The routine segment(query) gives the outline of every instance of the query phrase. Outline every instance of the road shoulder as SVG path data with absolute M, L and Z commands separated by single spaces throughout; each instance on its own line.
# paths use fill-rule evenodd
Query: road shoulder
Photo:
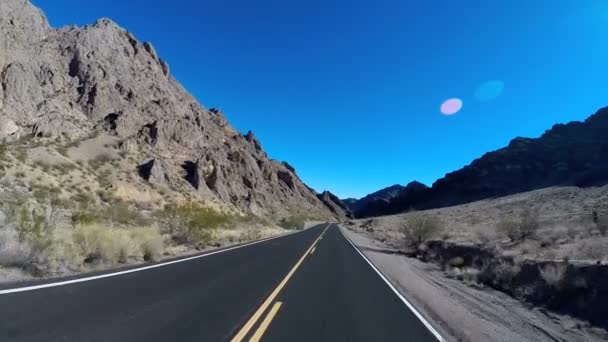
M 379 241 L 370 238 L 361 233 L 340 227 L 342 231 L 380 270 L 391 282 L 433 325 L 445 338 L 451 341 L 577 341 L 601 341 L 601 338 L 589 334 L 582 329 L 572 329 L 580 323 L 563 317 L 546 314 L 537 310 L 532 310 L 520 302 L 502 293 L 486 288 L 475 288 L 455 279 L 445 277 L 439 268 L 432 264 L 425 263 L 399 254 Z

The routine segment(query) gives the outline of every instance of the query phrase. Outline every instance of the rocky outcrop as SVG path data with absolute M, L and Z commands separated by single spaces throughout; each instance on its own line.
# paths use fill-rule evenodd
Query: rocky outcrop
M 297 177 L 292 167 L 270 160 L 252 131 L 243 135 L 231 127 L 221 110 L 205 108 L 171 76 L 168 64 L 159 57 L 160 53 L 149 43 L 141 43 L 130 33 L 106 17 L 83 27 L 72 26 L 55 29 L 50 27 L 41 11 L 25 0 L 2 0 L 0 4 L 0 99 L 0 140 L 16 140 L 15 136 L 28 136 L 39 139 L 65 137 L 78 141 L 102 131 L 119 139 L 123 152 L 138 151 L 140 163 L 134 166 L 145 181 L 152 183 L 162 182 L 174 190 L 189 192 L 191 196 L 222 201 L 243 211 L 278 217 L 299 213 L 329 218 L 332 214 L 322 203 Z
M 416 191 L 400 194 L 382 205 L 372 204 L 355 211 L 358 217 L 383 215 L 401 212 L 411 209 L 427 209 L 455 205 L 483 199 L 498 197 L 553 186 L 573 186 L 584 187 L 608 184 L 608 107 L 600 110 L 583 122 L 573 122 L 555 125 L 538 138 L 514 138 L 507 147 L 488 153 L 461 169 L 450 173 L 435 182 L 431 188 L 427 189 L 420 188 Z
M 331 210 L 339 219 L 344 220 L 353 217 L 347 206 L 335 195 L 328 191 L 324 191 L 323 193 L 316 195 L 330 211 Z
M 160 163 L 154 159 L 149 159 L 138 165 L 137 169 L 140 176 L 141 177 L 148 182 L 155 184 L 164 184 L 166 181 L 166 177 L 164 173 L 163 169 Z

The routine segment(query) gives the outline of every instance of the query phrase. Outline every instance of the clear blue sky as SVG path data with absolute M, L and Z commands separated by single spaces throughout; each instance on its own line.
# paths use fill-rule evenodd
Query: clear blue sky
M 92 23 L 98 17 L 110 17 L 142 40 L 153 42 L 160 56 L 169 62 L 173 75 L 207 107 L 220 107 L 235 127 L 242 131 L 253 130 L 272 158 L 288 161 L 295 166 L 302 179 L 317 190 L 329 189 L 341 197 L 361 196 L 389 185 L 417 180 L 430 184 L 447 172 L 460 168 L 486 152 L 503 146 L 516 136 L 536 137 L 555 123 L 583 119 L 608 103 L 608 0 L 389 1 L 383 0 L 239 0 L 205 1 L 115 0 L 93 1 L 69 0 L 32 0 L 47 13 L 52 26 Z M 474 95 L 478 85 L 491 80 L 504 82 L 504 91 L 492 101 L 479 102 Z M 451 116 L 442 115 L 439 109 L 443 101 L 453 97 L 461 98 L 464 104 L 461 111 Z

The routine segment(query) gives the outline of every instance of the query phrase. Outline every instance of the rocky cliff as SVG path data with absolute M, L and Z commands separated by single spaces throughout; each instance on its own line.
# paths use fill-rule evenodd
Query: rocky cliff
M 587 187 L 608 184 L 608 107 L 600 110 L 583 122 L 573 122 L 555 125 L 538 138 L 514 138 L 507 147 L 485 154 L 460 170 L 449 173 L 434 183 L 432 187 L 409 193 L 401 193 L 388 201 L 381 203 L 377 201 L 356 210 L 355 215 L 359 217 L 373 216 L 397 213 L 412 209 L 424 209 L 448 206 L 553 186 L 569 186 Z
M 56 29 L 50 27 L 43 13 L 26 0 L 1 0 L 0 6 L 0 142 L 17 143 L 35 140 L 37 145 L 45 145 L 52 150 L 76 145 L 100 136 L 109 137 L 129 162 L 111 170 L 113 182 L 105 187 L 116 187 L 121 172 L 125 174 L 134 172 L 140 177 L 129 182 L 152 191 L 159 188 L 191 198 L 213 199 L 243 211 L 265 216 L 286 216 L 295 213 L 305 213 L 315 216 L 330 217 L 334 215 L 298 177 L 293 166 L 270 159 L 252 132 L 243 135 L 234 129 L 220 110 L 205 108 L 172 77 L 168 63 L 161 58 L 151 43 L 138 41 L 133 35 L 109 19 L 100 19 L 93 24 L 82 27 L 73 26 Z

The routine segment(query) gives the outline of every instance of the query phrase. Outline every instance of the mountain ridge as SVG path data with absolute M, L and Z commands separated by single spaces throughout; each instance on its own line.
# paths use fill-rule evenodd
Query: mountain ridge
M 573 121 L 563 124 L 555 124 L 538 138 L 517 137 L 511 140 L 507 146 L 484 154 L 461 169 L 450 172 L 433 183 L 430 188 L 411 194 L 401 194 L 385 202 L 376 202 L 371 205 L 355 210 L 355 217 L 366 217 L 393 214 L 413 209 L 418 210 L 436 208 L 460 204 L 488 198 L 498 197 L 553 186 L 567 186 L 572 185 L 580 187 L 603 185 L 608 183 L 608 130 L 608 107 L 604 107 L 583 121 Z

